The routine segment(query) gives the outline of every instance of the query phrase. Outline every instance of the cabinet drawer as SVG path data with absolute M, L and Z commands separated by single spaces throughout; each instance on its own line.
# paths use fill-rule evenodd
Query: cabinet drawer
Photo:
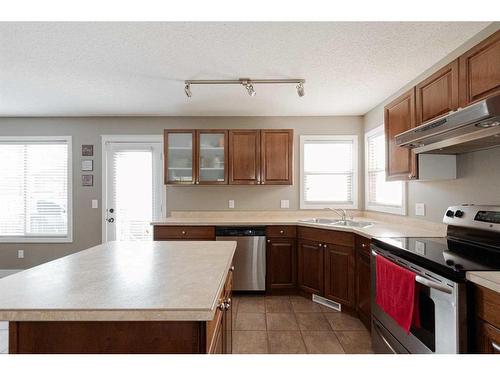
M 181 239 L 190 240 L 215 240 L 215 227 L 211 226 L 154 226 L 154 240 L 183 240 Z
M 356 235 L 355 240 L 355 246 L 357 251 L 364 255 L 368 255 L 369 257 L 370 251 L 370 243 L 371 243 L 370 239 L 362 236 Z
M 296 236 L 296 226 L 270 226 L 266 227 L 266 237 L 274 237 L 291 238 L 295 238 Z
M 475 312 L 478 317 L 494 326 L 498 329 L 500 329 L 500 295 L 494 291 L 474 284 L 474 302 Z
M 351 247 L 354 247 L 354 234 L 346 232 L 331 230 L 320 229 L 304 227 L 298 227 L 298 237 L 301 239 L 305 239 L 313 241 L 322 242 L 326 242 L 332 244 Z

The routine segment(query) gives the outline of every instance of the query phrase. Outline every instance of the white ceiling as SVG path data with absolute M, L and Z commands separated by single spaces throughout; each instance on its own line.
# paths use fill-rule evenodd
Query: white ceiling
M 381 22 L 275 23 L 170 23 L 5 23 L 0 23 L 0 116 L 188 115 L 207 116 L 261 115 L 265 116 L 360 115 L 365 113 L 489 24 L 485 22 L 418 22 L 396 23 Z M 241 86 L 194 86 L 192 99 L 188 99 L 183 92 L 184 79 L 236 79 L 241 77 L 260 78 L 306 78 L 306 96 L 299 98 L 293 85 L 268 86 L 256 85 L 257 96 L 251 98 Z

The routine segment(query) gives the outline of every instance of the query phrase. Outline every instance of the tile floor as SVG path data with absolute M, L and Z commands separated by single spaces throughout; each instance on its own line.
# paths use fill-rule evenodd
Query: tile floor
M 340 313 L 299 296 L 271 296 L 235 295 L 233 299 L 233 354 L 261 354 L 265 353 L 288 354 L 306 353 L 315 354 L 372 353 L 370 335 L 360 320 L 344 313 Z

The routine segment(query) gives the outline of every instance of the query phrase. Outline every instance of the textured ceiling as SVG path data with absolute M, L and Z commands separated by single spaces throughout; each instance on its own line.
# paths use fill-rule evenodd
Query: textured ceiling
M 246 115 L 274 116 L 279 115 L 301 116 L 310 115 L 362 115 L 487 26 L 487 22 L 418 22 L 396 23 L 379 22 L 277 23 L 168 23 L 5 23 L 0 23 L 0 116 L 189 115 L 221 116 Z M 257 96 L 251 98 L 241 86 L 192 86 L 193 97 L 189 99 L 183 94 L 184 79 L 236 79 L 240 77 L 261 78 L 306 78 L 306 96 L 299 98 L 293 85 L 268 86 L 255 85 Z

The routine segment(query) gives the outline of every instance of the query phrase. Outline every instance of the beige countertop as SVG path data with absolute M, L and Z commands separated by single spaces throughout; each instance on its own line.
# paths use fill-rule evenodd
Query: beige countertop
M 492 290 L 500 294 L 500 271 L 472 271 L 466 273 L 466 279 L 476 284 Z
M 236 242 L 191 241 L 173 242 L 109 242 L 0 279 L 0 321 L 67 321 L 76 320 L 99 321 L 138 320 L 142 321 L 159 320 L 211 320 L 214 316 L 217 303 L 233 258 Z
M 314 216 L 310 213 L 290 214 L 283 214 L 272 212 L 265 213 L 259 212 L 212 213 L 211 217 L 209 213 L 193 212 L 187 213 L 179 214 L 153 222 L 152 225 L 165 225 L 169 226 L 182 225 L 221 225 L 233 226 L 244 225 L 295 225 L 340 231 L 346 231 L 355 233 L 368 238 L 377 237 L 442 237 L 446 236 L 446 226 L 439 223 L 424 222 L 423 220 L 418 220 L 386 215 L 373 214 L 355 215 L 354 221 L 366 221 L 374 224 L 364 228 L 349 227 L 349 228 L 339 226 L 307 223 L 302 222 L 301 220 L 309 217 L 317 217 L 339 219 L 339 216 L 332 216 L 331 213 L 319 213 Z

